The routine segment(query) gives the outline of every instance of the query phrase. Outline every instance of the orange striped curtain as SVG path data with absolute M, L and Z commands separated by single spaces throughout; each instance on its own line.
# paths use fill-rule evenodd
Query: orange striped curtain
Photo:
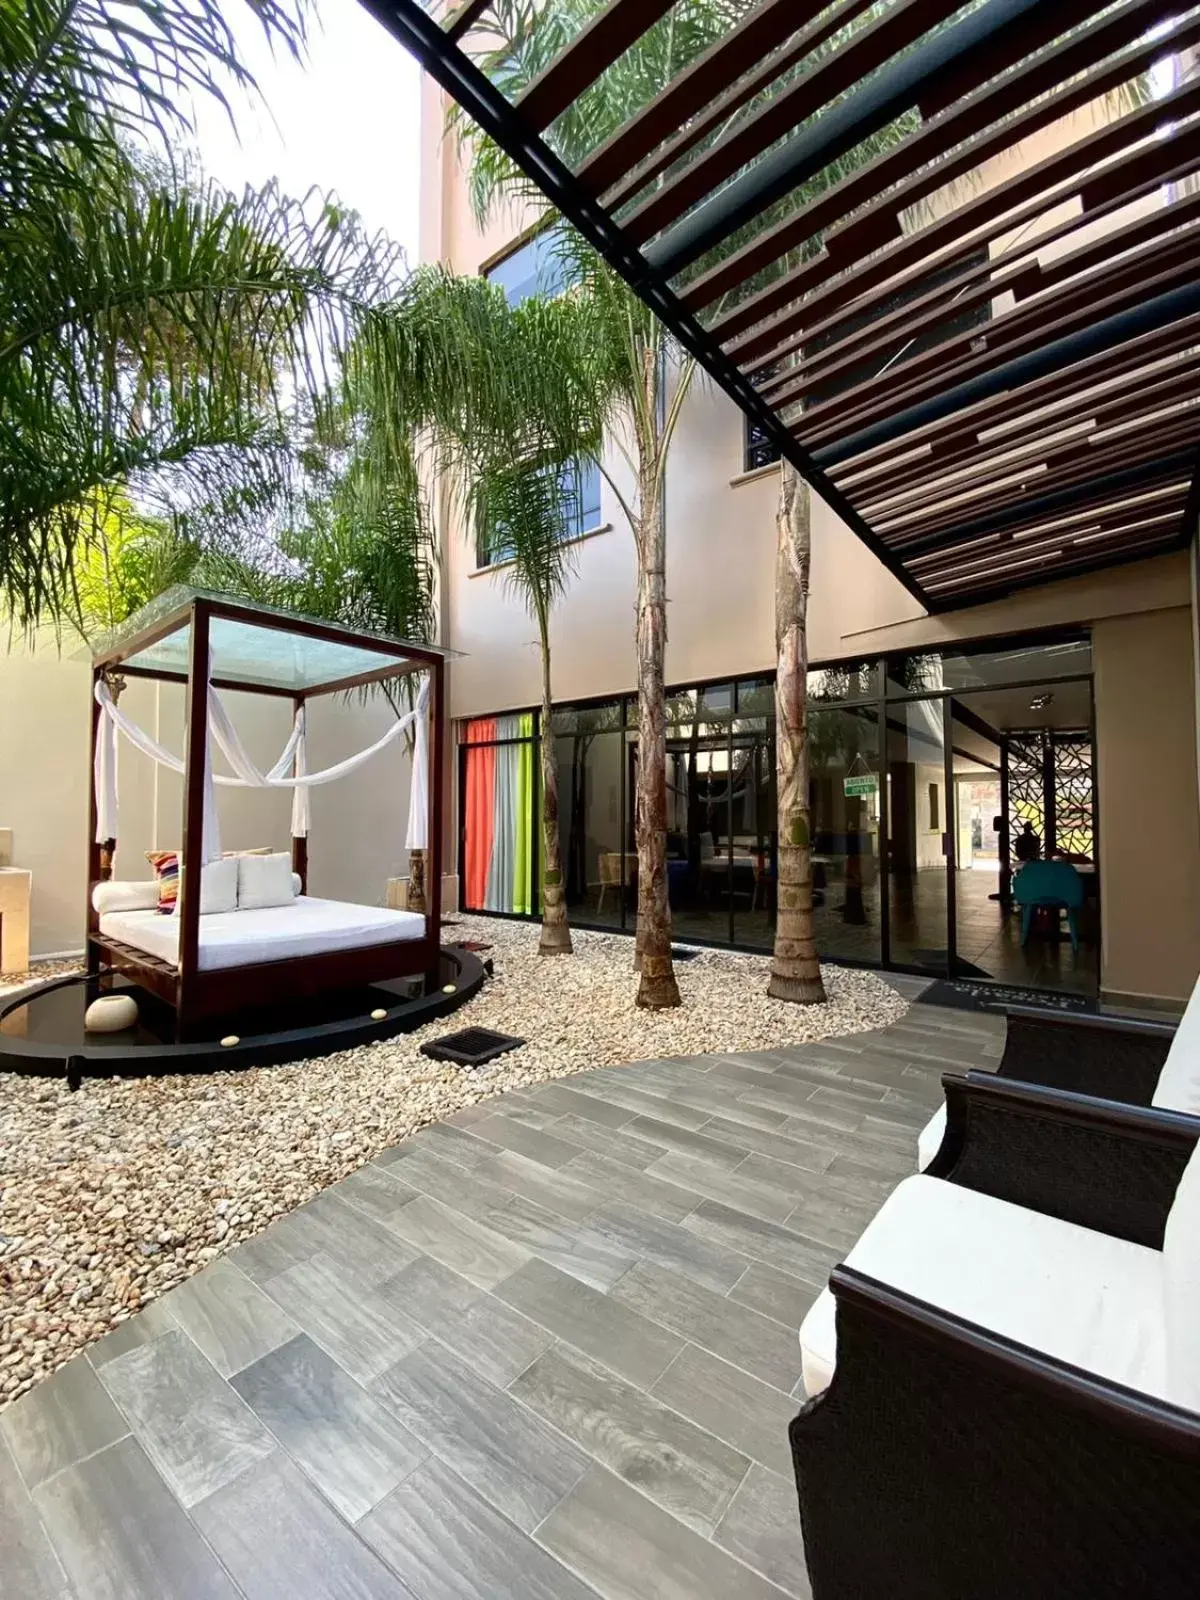
M 496 751 L 494 745 L 466 750 L 465 883 L 464 905 L 466 909 L 482 909 L 485 904 L 489 866 L 492 854 L 494 821 L 495 765 Z M 496 735 L 495 718 L 468 721 L 466 735 L 467 744 L 493 740 Z

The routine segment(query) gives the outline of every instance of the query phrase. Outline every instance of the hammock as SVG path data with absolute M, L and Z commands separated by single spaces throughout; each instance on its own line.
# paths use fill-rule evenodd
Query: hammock
M 413 727 L 414 739 L 406 847 L 411 850 L 427 848 L 428 814 L 428 735 L 426 713 L 430 686 L 424 681 L 414 709 L 401 717 L 371 746 L 330 767 L 311 773 L 307 770 L 305 707 L 297 708 L 291 732 L 278 761 L 264 774 L 249 757 L 217 691 L 208 683 L 208 737 L 205 745 L 203 862 L 219 859 L 221 853 L 214 785 L 292 790 L 293 795 L 291 833 L 294 838 L 307 838 L 310 820 L 308 791 L 312 787 L 338 780 L 367 762 Z M 154 762 L 182 775 L 186 763 L 164 747 L 120 709 L 103 677 L 95 685 L 95 698 L 102 711 L 95 752 L 96 842 L 119 838 L 117 779 L 118 730 Z M 214 739 L 236 775 L 213 774 L 212 746 Z

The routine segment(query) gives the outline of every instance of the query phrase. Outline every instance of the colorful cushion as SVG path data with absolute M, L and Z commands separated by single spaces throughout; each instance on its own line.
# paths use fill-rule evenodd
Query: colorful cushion
M 201 875 L 201 916 L 235 911 L 237 907 L 238 875 L 239 863 L 236 858 L 224 858 L 204 865 Z M 173 914 L 178 910 L 181 874 L 178 852 L 151 852 L 146 854 L 157 875 L 159 888 L 157 910 L 163 914 Z
M 162 914 L 173 914 L 178 901 L 180 864 L 178 851 L 146 852 L 146 858 L 155 872 L 158 888 L 157 910 Z

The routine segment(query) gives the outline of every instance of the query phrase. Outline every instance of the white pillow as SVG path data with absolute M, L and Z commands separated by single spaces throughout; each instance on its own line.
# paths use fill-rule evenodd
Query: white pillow
M 291 879 L 294 897 L 299 897 L 303 891 L 302 880 L 300 874 L 293 872 L 291 875 Z
M 234 862 L 237 872 L 237 899 L 239 909 L 259 909 L 290 904 L 296 899 L 290 855 L 284 853 L 262 856 L 241 856 Z
M 139 910 L 158 910 L 158 880 L 140 881 L 122 881 L 110 880 L 96 883 L 92 892 L 92 904 L 97 913 L 103 915 L 109 912 Z
M 200 916 L 236 911 L 238 902 L 238 862 L 233 859 L 222 859 L 204 865 L 201 872 L 201 893 Z M 173 915 L 178 914 L 182 899 L 182 882 Z M 181 868 L 181 878 L 186 875 L 187 868 Z

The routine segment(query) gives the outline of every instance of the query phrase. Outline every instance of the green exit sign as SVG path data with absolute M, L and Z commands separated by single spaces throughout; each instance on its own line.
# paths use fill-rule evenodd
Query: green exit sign
M 878 791 L 879 783 L 878 775 L 873 774 L 861 774 L 844 778 L 843 783 L 844 794 L 848 797 L 862 797 L 874 794 Z

